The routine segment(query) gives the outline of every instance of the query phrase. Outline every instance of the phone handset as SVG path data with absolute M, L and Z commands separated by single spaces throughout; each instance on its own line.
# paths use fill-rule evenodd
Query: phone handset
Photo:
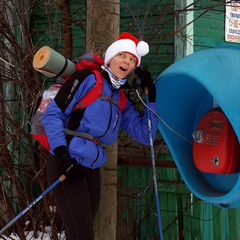
M 195 130 L 192 135 L 192 136 L 194 140 L 195 141 L 200 144 L 201 143 L 204 141 L 205 131 L 203 130 Z

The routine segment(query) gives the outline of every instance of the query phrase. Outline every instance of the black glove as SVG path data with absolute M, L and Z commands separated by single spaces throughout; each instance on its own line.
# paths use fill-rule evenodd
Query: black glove
M 79 164 L 77 163 L 76 159 L 70 157 L 68 150 L 66 146 L 59 146 L 61 147 L 57 147 L 54 151 L 56 162 L 58 168 L 61 174 L 63 174 L 68 178 L 73 177 L 78 175 L 78 168 Z
M 140 79 L 140 88 L 144 90 L 147 86 L 148 90 L 149 103 L 150 102 L 155 102 L 156 100 L 156 91 L 155 84 L 153 82 L 153 78 L 152 80 L 151 74 L 147 69 L 140 67 L 139 67 L 134 70 L 136 71 L 134 71 L 137 76 L 138 79 Z

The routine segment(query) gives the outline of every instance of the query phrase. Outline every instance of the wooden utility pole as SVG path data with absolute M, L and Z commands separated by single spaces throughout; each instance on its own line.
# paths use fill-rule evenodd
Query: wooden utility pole
M 86 43 L 86 50 L 95 52 L 102 56 L 110 44 L 116 40 L 119 34 L 120 18 L 120 0 L 113 0 L 109 1 L 105 0 L 87 0 L 87 20 Z M 116 238 L 117 205 L 117 159 L 118 153 L 117 142 L 112 146 L 107 148 L 106 151 L 108 159 L 108 163 L 101 169 L 101 196 L 99 212 L 95 220 L 95 240 L 99 240 L 108 239 L 115 240 Z
M 105 52 L 107 48 L 112 42 L 116 40 L 119 34 L 120 20 L 120 0 L 110 0 L 112 1 L 104 0 L 87 0 L 87 22 L 86 41 L 86 45 L 87 51 L 93 51 L 100 54 L 100 55 Z

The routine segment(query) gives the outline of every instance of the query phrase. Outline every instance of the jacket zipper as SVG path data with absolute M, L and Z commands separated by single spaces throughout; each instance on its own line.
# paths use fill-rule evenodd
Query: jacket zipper
M 120 115 L 118 112 L 116 115 L 116 119 L 114 124 L 113 127 L 113 132 L 115 132 L 117 125 L 118 127 L 119 118 L 120 120 Z
M 110 102 L 110 116 L 108 126 L 106 131 L 103 135 L 98 137 L 99 138 L 107 135 L 110 129 L 110 127 L 112 120 L 112 105 Z M 99 150 L 97 147 L 98 152 L 96 160 L 91 164 L 91 167 L 95 167 L 94 166 L 97 162 L 99 158 Z M 115 90 L 113 90 L 111 97 L 112 99 L 114 94 L 115 94 Z
M 96 158 L 94 162 L 93 160 L 93 164 L 92 162 L 91 167 L 95 167 L 94 166 L 98 160 L 99 158 L 99 150 L 97 146 L 97 149 L 98 153 Z
M 107 135 L 110 129 L 111 124 L 112 120 L 112 111 L 113 113 L 112 108 L 112 103 L 110 103 L 110 116 L 107 128 L 106 132 L 101 136 L 97 137 L 99 138 L 103 137 Z M 111 97 L 112 99 L 115 93 L 115 89 L 114 89 L 111 95 Z

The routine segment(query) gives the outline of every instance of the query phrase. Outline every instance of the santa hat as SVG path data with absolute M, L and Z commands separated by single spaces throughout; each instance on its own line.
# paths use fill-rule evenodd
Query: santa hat
M 126 52 L 130 53 L 136 57 L 137 59 L 136 67 L 137 66 L 139 66 L 141 62 L 141 57 L 146 55 L 149 51 L 149 47 L 148 43 L 139 40 L 131 34 L 126 32 L 125 32 L 121 34 L 118 39 L 109 46 L 105 54 L 104 63 L 106 65 L 108 65 L 109 61 L 120 52 Z

